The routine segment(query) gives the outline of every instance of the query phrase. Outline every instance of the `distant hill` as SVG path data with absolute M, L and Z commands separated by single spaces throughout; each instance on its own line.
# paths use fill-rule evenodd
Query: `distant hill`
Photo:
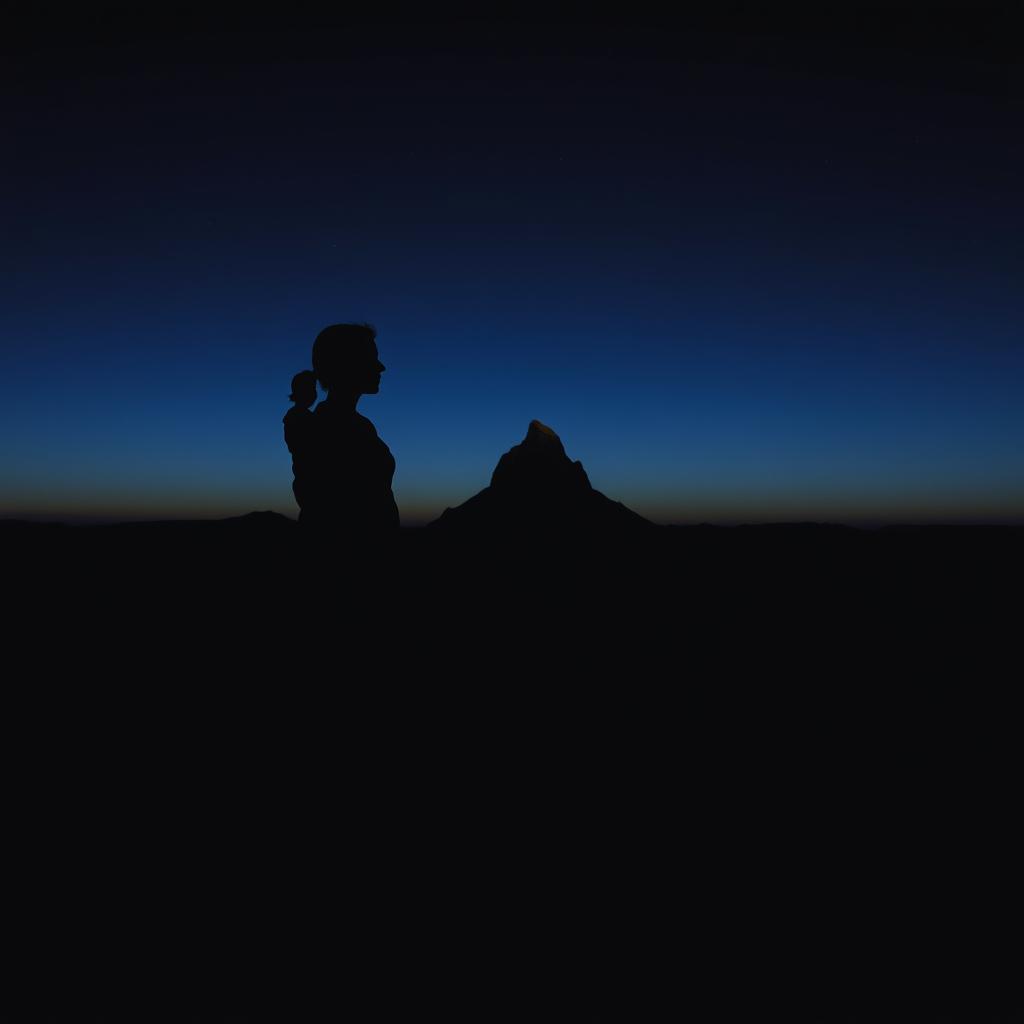
M 180 530 L 213 531 L 220 533 L 255 533 L 272 531 L 276 533 L 292 530 L 297 527 L 297 520 L 272 511 L 254 511 L 243 515 L 221 519 L 199 520 L 165 520 L 143 521 L 114 524 L 95 528 L 102 530 Z
M 437 530 L 451 532 L 508 534 L 513 533 L 623 532 L 654 529 L 654 524 L 622 504 L 612 500 L 593 488 L 581 463 L 569 459 L 556 432 L 537 420 L 532 420 L 524 440 L 502 455 L 493 472 L 490 485 L 457 507 L 447 509 L 430 527 Z

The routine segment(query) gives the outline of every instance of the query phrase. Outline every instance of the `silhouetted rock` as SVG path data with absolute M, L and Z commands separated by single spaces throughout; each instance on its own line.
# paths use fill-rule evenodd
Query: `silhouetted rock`
M 456 508 L 449 508 L 430 526 L 449 530 L 472 533 L 498 531 L 541 533 L 594 532 L 653 529 L 653 523 L 593 488 L 581 463 L 569 459 L 557 433 L 539 421 L 533 420 L 523 441 L 504 454 L 493 472 L 490 485 Z

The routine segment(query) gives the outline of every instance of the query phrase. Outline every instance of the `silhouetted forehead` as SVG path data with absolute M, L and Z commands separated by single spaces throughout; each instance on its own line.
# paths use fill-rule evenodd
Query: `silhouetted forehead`
M 340 356 L 344 356 L 354 360 L 364 360 L 375 359 L 378 353 L 375 341 L 370 338 L 340 338 L 335 345 L 329 345 L 329 349 L 335 352 Z
M 334 331 L 326 330 L 316 339 L 313 350 L 314 360 L 319 361 L 352 363 L 376 360 L 378 356 L 377 346 L 373 338 L 367 334 L 350 331 Z

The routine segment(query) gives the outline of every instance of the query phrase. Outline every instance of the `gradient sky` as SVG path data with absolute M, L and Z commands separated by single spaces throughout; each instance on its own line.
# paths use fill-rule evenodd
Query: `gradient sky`
M 427 21 L 213 19 L 188 7 L 158 26 L 109 5 L 60 28 L 28 22 L 4 44 L 3 274 L 0 283 L 0 516 L 195 517 L 270 509 L 296 515 L 281 424 L 292 374 L 308 366 L 313 336 L 329 322 L 375 322 L 385 372 L 380 393 L 360 403 L 396 456 L 395 494 L 405 523 L 425 522 L 484 487 L 496 462 L 536 417 L 554 428 L 600 490 L 657 521 L 1024 521 L 1024 109 L 1003 5 L 938 5 L 939 21 L 863 13 L 845 22 L 772 17 L 739 3 L 730 19 L 593 23 L 575 18 Z

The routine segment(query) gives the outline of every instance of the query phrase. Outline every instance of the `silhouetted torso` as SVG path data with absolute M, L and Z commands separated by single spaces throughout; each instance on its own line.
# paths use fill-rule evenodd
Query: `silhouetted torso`
M 399 527 L 399 515 L 392 489 L 395 461 L 388 447 L 379 437 L 371 421 L 350 408 L 333 404 L 329 398 L 318 405 L 312 417 L 316 427 L 314 458 L 310 464 L 309 485 L 301 484 L 304 500 L 300 502 L 302 522 L 338 534 L 362 535 L 390 531 Z

